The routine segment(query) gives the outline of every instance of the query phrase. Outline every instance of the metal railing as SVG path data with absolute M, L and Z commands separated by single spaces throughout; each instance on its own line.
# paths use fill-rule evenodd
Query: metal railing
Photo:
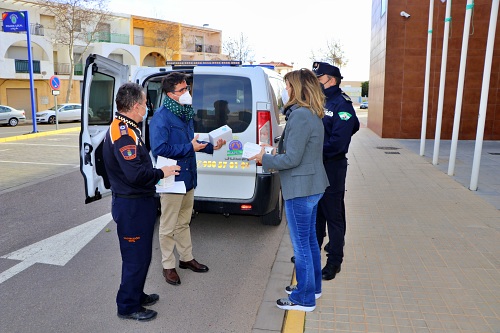
M 154 37 L 134 36 L 134 45 L 150 47 L 165 47 L 165 41 L 159 39 Z M 201 44 L 192 44 L 187 46 L 182 49 L 183 51 L 192 52 L 203 52 L 204 47 L 206 53 L 216 53 L 216 54 L 220 53 L 220 46 L 216 45 L 206 44 L 205 45 Z
M 54 74 L 57 75 L 69 75 L 70 73 L 70 64 L 68 63 L 54 63 Z M 81 64 L 75 64 L 74 69 L 74 75 L 83 75 L 83 64 L 79 63 Z
M 121 34 L 106 32 L 98 32 L 94 34 L 93 38 L 92 38 L 90 33 L 87 34 L 87 41 L 90 41 L 95 43 L 100 42 L 118 43 L 121 44 L 129 44 L 129 35 L 127 34 Z
M 43 36 L 44 36 L 44 26 L 38 23 L 31 23 L 30 26 L 30 34 L 34 35 Z
M 28 60 L 23 60 L 15 59 L 15 72 L 18 73 L 29 73 L 29 64 Z M 40 61 L 34 60 L 32 61 L 33 69 L 33 73 L 35 73 L 40 74 L 41 72 Z
M 75 64 L 74 67 L 74 75 L 83 75 L 83 64 L 79 63 L 80 64 Z
M 202 53 L 200 52 L 211 53 L 216 53 L 216 54 L 220 53 L 220 46 L 216 45 L 206 44 L 192 44 L 194 45 L 190 45 L 185 48 L 185 51 L 190 52 L 197 52 Z
M 143 46 L 150 47 L 162 47 L 165 43 L 165 41 L 157 40 L 159 39 L 154 37 L 134 36 L 134 43 L 133 45 Z

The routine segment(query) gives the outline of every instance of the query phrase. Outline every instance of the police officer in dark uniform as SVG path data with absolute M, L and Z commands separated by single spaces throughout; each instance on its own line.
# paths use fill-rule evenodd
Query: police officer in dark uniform
M 116 98 L 117 112 L 103 143 L 103 156 L 106 173 L 110 183 L 113 195 L 112 200 L 112 216 L 117 225 L 117 231 L 122 259 L 122 273 L 121 282 L 116 299 L 118 309 L 117 314 L 119 318 L 143 321 L 152 320 L 157 316 L 157 312 L 143 307 L 155 304 L 160 299 L 158 294 L 145 294 L 143 290 L 152 255 L 152 242 L 158 202 L 155 196 L 155 185 L 162 178 L 173 175 L 178 175 L 179 166 L 171 166 L 158 169 L 153 168 L 151 158 L 141 138 L 141 131 L 138 124 L 146 119 L 147 115 L 146 102 L 146 97 L 142 87 L 134 83 L 126 83 L 119 88 Z
M 324 247 L 327 254 L 327 262 L 322 271 L 323 280 L 332 280 L 340 272 L 344 254 L 343 250 L 346 227 L 346 221 L 344 200 L 346 175 L 348 163 L 346 155 L 350 144 L 352 135 L 359 130 L 360 124 L 349 96 L 342 91 L 339 86 L 342 78 L 339 68 L 324 62 L 313 62 L 313 70 L 322 86 L 326 97 L 325 106 L 325 115 L 323 119 L 325 134 L 323 148 L 323 162 L 330 184 L 319 203 L 316 222 L 316 230 L 319 247 L 322 246 L 325 235 L 325 227 L 328 231 L 329 243 Z

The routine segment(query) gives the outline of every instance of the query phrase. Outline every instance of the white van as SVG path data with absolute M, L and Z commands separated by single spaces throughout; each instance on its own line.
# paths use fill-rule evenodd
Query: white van
M 209 141 L 208 132 L 227 124 L 232 130 L 232 140 L 213 154 L 197 153 L 198 185 L 195 191 L 194 212 L 218 213 L 226 216 L 230 214 L 259 216 L 264 225 L 279 225 L 282 217 L 283 206 L 279 176 L 277 172 L 264 172 L 261 166 L 242 157 L 242 147 L 246 142 L 267 143 L 276 146 L 282 133 L 284 124 L 280 119 L 281 93 L 284 83 L 282 76 L 271 69 L 259 66 L 242 66 L 240 62 L 224 61 L 196 61 L 167 62 L 166 68 L 138 67 L 131 73 L 130 81 L 138 83 L 145 87 L 150 118 L 162 103 L 161 79 L 171 71 L 179 71 L 188 75 L 187 84 L 191 85 L 195 115 L 194 128 L 200 140 Z M 129 81 L 129 67 L 97 55 L 90 55 L 86 62 L 82 100 L 82 127 L 80 135 L 80 167 L 85 181 L 86 203 L 97 200 L 110 193 L 110 185 L 105 175 L 102 157 L 102 142 L 116 111 L 115 94 L 122 84 Z M 149 133 L 147 123 L 143 124 L 143 139 L 149 149 Z

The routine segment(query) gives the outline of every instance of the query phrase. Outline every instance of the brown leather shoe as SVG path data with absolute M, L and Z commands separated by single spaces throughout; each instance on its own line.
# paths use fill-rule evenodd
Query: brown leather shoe
M 175 269 L 175 268 L 171 269 L 163 269 L 163 276 L 165 277 L 165 281 L 170 284 L 173 285 L 180 285 L 181 283 L 180 279 Z
M 198 263 L 195 259 L 191 259 L 193 260 L 187 262 L 181 261 L 179 261 L 179 268 L 184 269 L 190 269 L 195 272 L 208 272 L 209 268 L 205 265 Z

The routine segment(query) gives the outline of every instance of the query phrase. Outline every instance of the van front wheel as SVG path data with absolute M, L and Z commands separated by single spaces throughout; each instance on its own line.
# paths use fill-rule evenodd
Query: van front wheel
M 280 225 L 282 219 L 283 213 L 283 201 L 281 195 L 280 195 L 276 205 L 275 209 L 269 213 L 260 217 L 261 221 L 262 224 L 275 226 Z

